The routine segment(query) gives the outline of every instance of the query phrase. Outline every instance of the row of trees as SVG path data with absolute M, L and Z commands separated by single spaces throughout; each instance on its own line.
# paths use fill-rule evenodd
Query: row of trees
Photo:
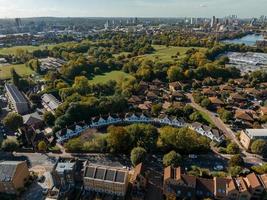
M 166 153 L 174 151 L 180 154 L 187 154 L 197 152 L 205 152 L 209 150 L 209 145 L 210 141 L 205 137 L 201 137 L 195 132 L 187 128 L 181 128 L 181 129 L 169 127 L 164 127 L 158 130 L 157 128 L 152 125 L 140 124 L 135 124 L 124 127 L 120 126 L 111 126 L 107 129 L 107 133 L 104 137 L 102 136 L 99 138 L 98 136 L 89 143 L 81 141 L 80 137 L 68 141 L 65 146 L 68 150 L 73 152 L 80 151 L 99 151 L 98 145 L 94 145 L 98 148 L 92 149 L 93 144 L 97 139 L 99 143 L 101 143 L 103 151 L 114 153 L 116 154 L 119 153 L 129 154 L 133 148 L 137 147 L 142 148 L 149 153 L 161 151 Z M 173 158 L 181 157 L 177 154 L 175 156 L 173 152 L 170 154 L 166 155 L 165 163 L 173 162 L 171 160 L 177 160 Z M 90 146 L 91 149 L 85 149 Z

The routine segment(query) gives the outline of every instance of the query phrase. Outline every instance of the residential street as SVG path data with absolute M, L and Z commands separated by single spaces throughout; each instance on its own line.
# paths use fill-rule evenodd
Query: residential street
M 190 105 L 196 109 L 202 112 L 203 112 L 209 116 L 217 128 L 223 131 L 224 135 L 229 139 L 237 144 L 241 150 L 241 153 L 245 156 L 244 161 L 251 164 L 257 164 L 265 162 L 259 157 L 253 154 L 251 154 L 245 151 L 244 147 L 241 145 L 235 134 L 220 118 L 215 116 L 212 112 L 202 107 L 196 103 L 195 102 L 191 93 L 186 94 L 186 95 L 190 100 L 191 101 Z M 232 156 L 228 155 L 220 155 L 228 159 Z M 216 153 L 218 153 L 217 151 Z M 214 149 L 213 150 L 214 152 Z

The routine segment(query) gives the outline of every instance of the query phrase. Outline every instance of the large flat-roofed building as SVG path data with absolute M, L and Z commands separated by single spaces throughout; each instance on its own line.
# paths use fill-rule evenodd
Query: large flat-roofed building
M 54 113 L 55 111 L 61 103 L 60 102 L 60 101 L 55 98 L 57 97 L 55 97 L 51 94 L 44 94 L 44 96 L 43 94 L 41 98 L 42 100 L 42 104 L 46 110 L 51 112 Z
M 128 170 L 125 169 L 106 166 L 94 165 L 90 165 L 90 164 L 86 166 L 84 173 L 84 186 L 85 190 L 90 191 L 96 192 L 96 193 L 112 195 L 124 197 L 126 194 L 128 186 Z
M 26 161 L 2 161 L 4 162 L 0 162 L 0 193 L 14 194 L 18 193 L 18 190 L 23 188 L 28 179 L 30 175 Z
M 267 129 L 245 129 L 247 130 L 243 130 L 240 135 L 240 141 L 243 146 L 247 149 L 249 149 L 251 145 L 251 143 L 255 140 L 260 139 L 267 140 Z
M 20 114 L 24 114 L 28 113 L 29 109 L 28 102 L 21 92 L 18 89 L 15 85 L 11 84 L 5 84 L 6 93 L 8 97 L 10 104 L 11 102 L 12 107 L 16 112 Z

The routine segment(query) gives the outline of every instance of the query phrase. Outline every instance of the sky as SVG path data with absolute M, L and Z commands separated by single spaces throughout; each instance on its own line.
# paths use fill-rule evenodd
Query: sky
M 46 16 L 63 17 L 186 17 L 209 17 L 213 16 L 220 17 L 226 16 L 232 14 L 238 15 L 240 17 L 258 17 L 262 15 L 267 15 L 267 0 L 0 0 L 0 18 L 29 17 L 42 17 Z

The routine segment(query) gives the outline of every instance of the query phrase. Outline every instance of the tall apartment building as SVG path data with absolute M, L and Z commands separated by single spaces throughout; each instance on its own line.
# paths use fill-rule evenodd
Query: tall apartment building
M 254 173 L 249 174 L 245 177 L 231 178 L 219 178 L 215 177 L 211 179 L 200 178 L 182 173 L 181 167 L 175 168 L 170 167 L 164 168 L 164 176 L 163 193 L 167 200 L 177 199 L 181 199 L 185 198 L 195 200 L 199 199 L 208 198 L 222 200 L 252 200 L 250 199 L 260 200 L 262 194 L 266 187 L 266 177 L 262 176 L 259 176 Z
M 19 189 L 23 188 L 28 179 L 30 175 L 26 161 L 20 162 L 22 161 L 3 161 L 5 162 L 0 162 L 0 193 L 14 194 L 18 193 Z
M 11 84 L 5 84 L 6 93 L 8 97 L 9 101 L 12 106 L 12 107 L 16 112 L 20 114 L 24 114 L 28 113 L 29 109 L 28 102 L 21 92 L 18 89 L 15 85 Z
M 123 197 L 126 195 L 129 180 L 128 179 L 128 170 L 125 169 L 106 166 L 95 165 L 87 164 L 84 171 L 84 189 L 88 191 L 94 192 L 102 194 L 105 194 Z

